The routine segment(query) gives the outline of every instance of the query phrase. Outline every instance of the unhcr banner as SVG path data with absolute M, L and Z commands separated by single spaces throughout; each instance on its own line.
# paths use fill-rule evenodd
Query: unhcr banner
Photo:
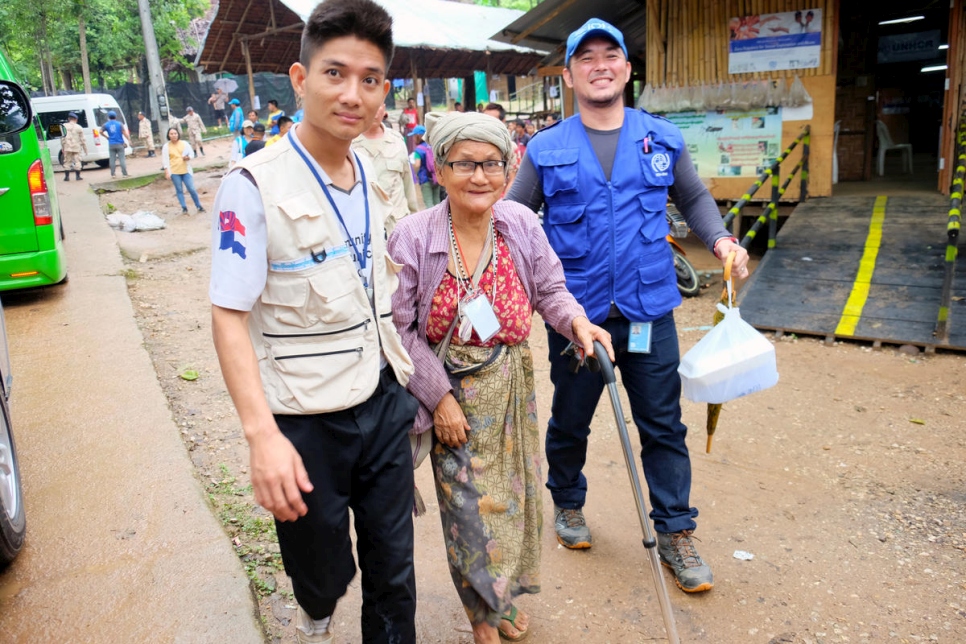
M 731 18 L 729 22 L 729 74 L 764 72 L 819 67 L 820 61 L 822 14 L 820 8 L 801 11 L 753 15 Z
M 942 58 L 943 54 L 939 49 L 941 42 L 941 34 L 939 29 L 922 32 L 883 36 L 878 39 L 877 63 L 891 63 Z

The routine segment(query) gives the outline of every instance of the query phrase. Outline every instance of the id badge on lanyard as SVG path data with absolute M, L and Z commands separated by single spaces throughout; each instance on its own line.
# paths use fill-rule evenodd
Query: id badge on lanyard
M 487 342 L 499 332 L 501 326 L 491 304 L 483 291 L 479 290 L 469 295 L 460 302 L 460 308 L 462 312 L 462 320 L 459 330 L 460 337 L 463 342 L 467 342 L 474 330 L 482 342 Z

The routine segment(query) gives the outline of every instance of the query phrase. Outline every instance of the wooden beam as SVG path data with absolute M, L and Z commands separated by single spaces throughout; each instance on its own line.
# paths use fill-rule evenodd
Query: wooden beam
M 240 44 L 245 61 L 249 85 L 249 99 L 250 97 L 249 109 L 253 109 L 254 105 L 255 91 L 252 66 L 248 42 L 243 40 Z
M 248 34 L 237 37 L 241 40 L 255 40 L 262 39 L 269 36 L 284 33 L 292 33 L 301 32 L 304 27 L 304 22 L 300 22 L 289 25 L 285 27 L 277 28 L 254 34 Z
M 543 18 L 535 22 L 523 31 L 511 37 L 511 43 L 516 44 L 527 37 L 529 35 L 555 18 L 567 8 L 574 4 L 578 0 L 566 0 Z

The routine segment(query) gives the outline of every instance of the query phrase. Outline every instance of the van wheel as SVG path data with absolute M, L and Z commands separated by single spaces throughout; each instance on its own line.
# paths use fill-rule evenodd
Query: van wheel
M 101 168 L 105 168 L 109 167 L 109 160 L 98 160 L 95 162 L 97 166 Z
M 58 154 L 58 163 L 62 166 L 64 166 L 64 155 L 62 150 Z
M 13 436 L 10 425 L 8 406 L 5 400 L 0 400 L 0 473 L 0 567 L 8 565 L 15 558 L 23 546 L 26 527 L 20 473 Z

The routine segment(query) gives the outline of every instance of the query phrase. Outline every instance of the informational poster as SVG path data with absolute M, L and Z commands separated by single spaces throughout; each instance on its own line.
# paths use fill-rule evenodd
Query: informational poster
M 782 116 L 780 107 L 769 107 L 745 111 L 721 111 L 668 113 L 666 117 L 680 128 L 692 160 L 700 177 L 705 178 L 732 177 L 757 177 L 776 160 L 781 151 Z
M 810 68 L 818 67 L 820 63 L 822 12 L 819 8 L 799 11 L 732 17 L 729 22 L 729 73 L 734 74 Z

